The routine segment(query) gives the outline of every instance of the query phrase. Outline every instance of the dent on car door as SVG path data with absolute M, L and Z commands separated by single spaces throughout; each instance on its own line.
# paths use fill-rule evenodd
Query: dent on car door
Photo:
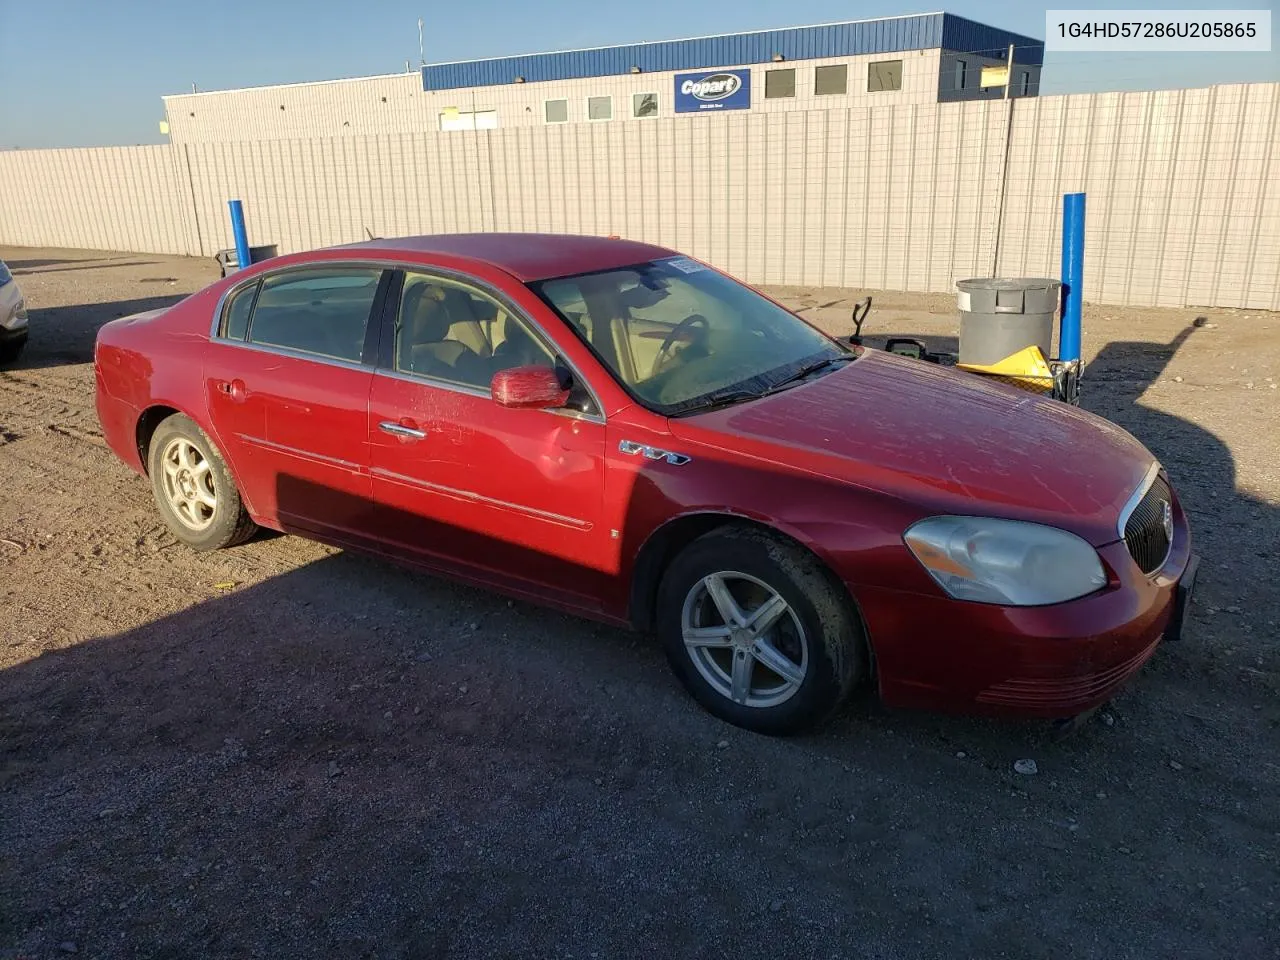
M 367 449 L 367 414 L 373 355 L 376 330 L 369 320 L 378 313 L 390 273 L 375 265 L 325 265 L 281 270 L 229 296 L 218 336 L 212 340 L 204 366 L 211 419 L 226 447 L 241 486 L 257 514 L 287 529 L 362 537 L 368 534 L 372 512 Z
M 544 334 L 506 302 L 461 279 L 409 272 L 394 303 L 390 302 L 382 360 L 370 396 L 370 442 L 372 481 L 380 515 L 379 530 L 397 549 L 424 562 L 449 565 L 459 573 L 516 589 L 527 589 L 576 607 L 597 607 L 612 550 L 607 525 L 601 523 L 605 470 L 605 426 L 593 396 L 579 384 L 564 409 L 507 408 L 494 400 L 489 387 L 496 372 L 522 366 L 557 367 L 557 357 Z

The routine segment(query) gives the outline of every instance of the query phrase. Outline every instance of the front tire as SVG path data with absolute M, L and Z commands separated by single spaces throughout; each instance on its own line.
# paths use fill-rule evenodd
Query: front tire
M 784 735 L 813 730 L 828 721 L 866 672 L 867 643 L 860 621 L 843 589 L 812 554 L 785 540 L 751 528 L 729 527 L 711 532 L 690 544 L 668 568 L 659 590 L 657 618 L 658 631 L 671 666 L 688 691 L 710 713 L 737 726 L 765 734 Z
M 156 502 L 165 524 L 178 540 L 197 551 L 208 551 L 236 545 L 249 539 L 258 528 L 245 509 L 230 471 L 215 445 L 193 420 L 182 414 L 174 414 L 162 421 L 151 438 L 148 454 L 148 470 Z

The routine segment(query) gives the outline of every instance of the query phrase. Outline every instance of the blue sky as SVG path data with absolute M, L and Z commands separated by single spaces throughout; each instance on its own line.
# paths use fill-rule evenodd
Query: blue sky
M 418 59 L 417 17 L 426 20 L 426 56 L 429 61 L 463 59 L 942 10 L 1043 39 L 1045 6 L 983 0 L 910 6 L 886 0 L 854 4 L 835 0 L 743 1 L 655 0 L 622 4 L 591 0 L 473 0 L 448 5 L 417 0 L 216 0 L 200 3 L 184 0 L 0 0 L 0 148 L 148 143 L 160 142 L 161 94 L 189 91 L 193 82 L 208 89 L 399 72 Z M 1043 94 L 1155 88 L 1280 79 L 1280 53 L 1265 54 L 1047 54 Z M 1061 0 L 1054 8 L 1194 7 L 1179 2 L 1115 4 Z M 1275 7 L 1278 0 L 1240 0 L 1238 7 Z

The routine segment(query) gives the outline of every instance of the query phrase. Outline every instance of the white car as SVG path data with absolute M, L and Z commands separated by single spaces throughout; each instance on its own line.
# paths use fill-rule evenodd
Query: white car
M 0 259 L 0 364 L 14 361 L 21 352 L 28 338 L 28 320 L 25 302 L 16 282 L 6 264 Z

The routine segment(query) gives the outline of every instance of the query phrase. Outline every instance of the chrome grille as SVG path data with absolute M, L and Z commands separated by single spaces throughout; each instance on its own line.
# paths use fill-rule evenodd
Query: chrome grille
M 1157 475 L 1150 489 L 1140 500 L 1125 523 L 1124 537 L 1129 552 L 1144 574 L 1151 574 L 1159 570 L 1167 558 L 1171 545 L 1172 521 L 1172 495 L 1169 485 L 1162 476 Z

